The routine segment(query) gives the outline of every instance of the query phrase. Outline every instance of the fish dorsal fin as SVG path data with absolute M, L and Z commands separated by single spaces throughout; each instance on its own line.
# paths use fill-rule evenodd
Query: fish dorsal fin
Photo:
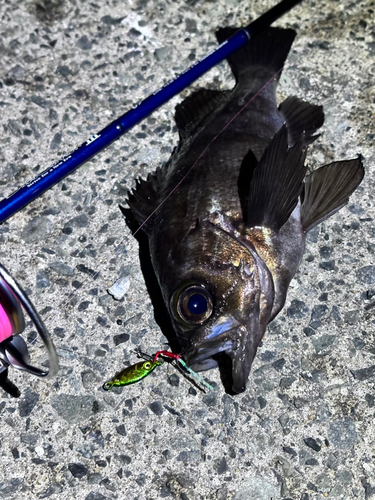
M 231 92 L 206 89 L 202 88 L 192 94 L 176 106 L 175 113 L 175 121 L 179 131 L 182 140 L 193 133 L 199 126 L 204 124 L 205 120 L 209 115 L 211 119 L 211 113 L 223 103 Z
M 313 105 L 293 96 L 288 98 L 280 104 L 279 109 L 285 119 L 288 131 L 288 142 L 290 146 L 294 145 L 304 132 L 305 135 L 305 144 L 307 145 L 313 142 L 319 135 L 312 135 L 324 124 L 324 114 L 322 106 Z
M 182 102 L 176 106 L 175 118 L 180 134 L 180 144 L 174 151 L 171 157 L 161 168 L 157 168 L 156 172 L 148 175 L 147 180 L 137 179 L 135 188 L 128 192 L 128 199 L 126 200 L 137 222 L 141 224 L 150 216 L 157 206 L 157 202 L 160 189 L 163 184 L 169 168 L 183 148 L 189 145 L 184 139 L 193 137 L 205 124 L 208 119 L 212 119 L 212 115 L 213 111 L 226 101 L 231 92 L 225 92 L 205 89 L 201 89 L 188 97 Z M 154 226 L 151 220 L 145 224 L 143 228 L 147 232 Z
M 235 76 L 237 82 L 241 81 L 241 74 L 247 70 L 251 66 L 257 65 L 267 67 L 276 72 L 282 69 L 286 58 L 296 35 L 295 31 L 291 29 L 269 28 L 256 35 L 252 36 L 249 42 L 243 47 L 235 52 L 227 58 L 229 64 Z M 237 32 L 238 28 L 225 27 L 220 29 L 216 32 L 216 36 L 219 43 L 222 43 Z
M 360 157 L 356 159 L 344 161 L 338 161 L 324 166 L 318 169 L 306 177 L 303 196 L 303 201 L 301 209 L 301 217 L 303 229 L 308 231 L 324 220 L 331 216 L 347 203 L 351 195 L 363 179 L 364 171 L 361 159 Z
M 156 207 L 157 200 L 157 196 L 160 186 L 162 171 L 166 166 L 161 167 L 163 168 L 158 167 L 155 173 L 150 173 L 145 181 L 142 178 L 136 179 L 136 186 L 132 191 L 128 191 L 128 197 L 126 201 L 130 208 L 137 222 L 141 225 L 149 217 Z M 150 223 L 145 224 L 144 229 L 146 232 L 151 226 L 151 220 Z M 124 209 L 120 206 L 121 211 L 124 213 Z
M 295 207 L 303 187 L 303 181 L 306 171 L 304 163 L 306 153 L 303 136 L 297 142 L 293 147 L 288 147 L 288 132 L 285 124 L 275 135 L 265 150 L 255 170 L 250 186 L 247 223 L 247 227 L 262 226 L 267 227 L 277 231 L 285 224 Z

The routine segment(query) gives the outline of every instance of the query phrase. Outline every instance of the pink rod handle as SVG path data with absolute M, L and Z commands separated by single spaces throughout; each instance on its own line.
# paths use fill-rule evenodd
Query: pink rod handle
M 13 328 L 11 323 L 6 312 L 0 303 L 0 343 L 12 336 L 13 332 Z

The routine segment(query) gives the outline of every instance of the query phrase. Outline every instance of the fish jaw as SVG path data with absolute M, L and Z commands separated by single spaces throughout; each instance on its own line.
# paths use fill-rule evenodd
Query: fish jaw
M 237 394 L 245 391 L 252 364 L 258 348 L 266 330 L 270 315 L 270 308 L 262 309 L 262 301 L 254 299 L 250 312 L 240 319 L 236 319 L 231 316 L 225 319 L 221 318 L 209 331 L 204 342 L 196 343 L 192 340 L 190 345 L 184 353 L 184 357 L 189 366 L 196 371 L 203 371 L 216 367 L 218 363 L 213 357 L 220 353 L 225 353 L 231 359 L 232 369 L 231 373 L 232 377 L 232 391 Z
M 246 384 L 250 373 L 251 367 L 257 351 L 258 346 L 265 332 L 267 324 L 265 324 L 263 329 L 256 317 L 250 319 L 249 324 L 246 328 L 242 327 L 237 330 L 237 345 L 227 353 L 231 359 L 232 363 L 232 391 L 237 394 L 244 392 L 246 388 Z

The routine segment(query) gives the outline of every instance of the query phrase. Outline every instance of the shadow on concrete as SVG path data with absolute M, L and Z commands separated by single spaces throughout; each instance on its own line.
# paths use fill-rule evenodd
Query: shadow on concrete
M 154 317 L 156 322 L 159 326 L 166 337 L 170 347 L 173 352 L 177 353 L 181 352 L 181 347 L 173 328 L 168 311 L 165 305 L 157 279 L 152 265 L 148 242 L 148 238 L 145 232 L 141 230 L 134 236 L 138 242 L 139 246 L 139 255 L 141 268 L 145 281 L 146 287 L 152 303 L 154 311 Z M 121 211 L 125 217 L 125 221 L 130 230 L 134 233 L 138 229 L 139 225 L 135 219 L 130 209 L 121 207 Z M 164 349 L 161 345 L 160 349 Z

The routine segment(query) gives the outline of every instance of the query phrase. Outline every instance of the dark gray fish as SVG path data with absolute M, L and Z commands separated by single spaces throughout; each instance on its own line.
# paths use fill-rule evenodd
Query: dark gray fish
M 127 200 L 134 215 L 148 235 L 152 263 L 185 359 L 196 372 L 217 366 L 218 353 L 225 353 L 231 359 L 232 389 L 236 394 L 244 391 L 253 359 L 268 324 L 280 311 L 284 305 L 289 284 L 297 269 L 305 249 L 306 233 L 345 205 L 364 175 L 361 159 L 335 162 L 320 168 L 308 175 L 304 164 L 307 146 L 316 139 L 315 131 L 324 123 L 323 107 L 306 103 L 296 97 L 289 97 L 277 108 L 276 89 L 278 78 L 295 36 L 294 30 L 270 28 L 251 40 L 249 44 L 228 59 L 236 80 L 235 90 L 225 92 L 203 89 L 196 92 L 176 107 L 175 119 L 180 133 L 180 142 L 167 163 L 144 181 L 140 179 Z M 220 43 L 234 33 L 235 29 L 227 28 L 218 31 L 217 37 Z M 191 168 L 186 178 L 150 219 L 145 221 L 166 198 Z

